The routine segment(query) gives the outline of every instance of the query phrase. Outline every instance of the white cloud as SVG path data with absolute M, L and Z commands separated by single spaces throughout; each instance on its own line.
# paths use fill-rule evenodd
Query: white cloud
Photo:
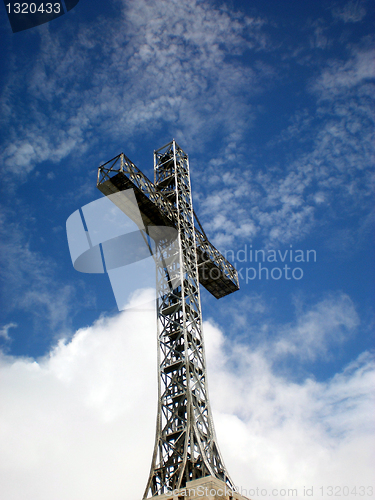
M 31 500 L 75 500 L 107 498 L 118 499 L 122 498 L 139 499 L 143 492 L 151 459 L 156 415 L 156 336 L 154 330 L 154 312 L 144 311 L 136 316 L 132 311 L 110 320 L 100 319 L 93 327 L 79 330 L 69 344 L 62 342 L 45 358 L 38 361 L 2 357 L 1 362 L 1 398 L 2 404 L 0 434 L 2 453 L 0 464 L 1 497 L 5 500 L 22 500 L 27 497 Z
M 357 215 L 366 218 L 372 207 L 374 148 L 373 143 L 373 115 L 371 106 L 373 102 L 374 50 L 352 50 L 345 61 L 333 60 L 322 67 L 320 75 L 307 84 L 307 89 L 316 99 L 316 104 L 308 110 L 297 112 L 286 129 L 264 149 L 264 157 L 276 150 L 278 156 L 284 147 L 290 151 L 285 158 L 277 158 L 264 165 L 262 157 L 249 160 L 249 155 L 238 137 L 233 140 L 230 148 L 224 143 L 217 157 L 211 160 L 201 176 L 203 185 L 209 186 L 208 194 L 199 198 L 203 222 L 208 234 L 213 234 L 213 241 L 217 246 L 228 247 L 244 239 L 252 242 L 257 238 L 262 246 L 279 245 L 300 240 L 312 232 L 322 217 L 326 223 L 328 216 L 333 227 L 336 218 L 342 218 L 343 214 Z M 351 224 L 350 230 L 353 240 L 357 239 L 356 230 Z M 361 226 L 363 221 L 358 221 L 357 226 Z
M 210 391 L 215 412 L 215 423 L 221 449 L 228 468 L 236 483 L 247 490 L 258 487 L 268 489 L 267 499 L 272 497 L 269 491 L 273 488 L 298 488 L 299 498 L 303 498 L 303 486 L 314 486 L 316 493 L 319 487 L 327 485 L 344 485 L 373 484 L 372 460 L 374 442 L 372 409 L 375 366 L 370 355 L 365 353 L 334 378 L 324 383 L 309 379 L 297 384 L 275 374 L 264 352 L 234 343 L 224 342 L 217 328 L 206 324 L 206 338 L 209 344 L 215 341 L 214 348 L 208 347 L 208 356 Z M 348 459 L 348 453 L 356 457 L 355 463 Z M 220 340 L 222 344 L 218 357 L 217 351 Z
M 12 216 L 9 211 L 3 211 L 0 223 L 0 254 L 1 264 L 0 271 L 3 312 L 16 312 L 20 310 L 30 313 L 40 329 L 41 325 L 47 326 L 49 332 L 59 333 L 70 326 L 70 314 L 75 294 L 74 288 L 69 284 L 56 281 L 56 264 L 52 258 L 30 248 L 28 239 L 30 228 L 33 228 L 33 222 L 29 214 L 16 209 Z M 19 222 L 21 218 L 20 213 L 22 213 L 25 226 L 24 233 L 21 232 Z M 12 222 L 15 218 L 18 222 Z
M 0 441 L 2 452 L 0 459 L 0 483 L 3 500 L 93 500 L 105 498 L 139 500 L 146 483 L 153 448 L 156 411 L 156 341 L 154 311 L 129 311 L 111 318 L 98 320 L 93 326 L 79 330 L 70 342 L 61 341 L 49 355 L 37 361 L 2 356 L 0 363 L 0 396 L 2 403 Z M 317 382 L 310 378 L 297 384 L 274 373 L 264 349 L 252 349 L 235 341 L 229 342 L 218 328 L 206 322 L 205 332 L 210 390 L 218 439 L 227 467 L 235 482 L 245 488 L 298 488 L 301 492 L 303 486 L 371 484 L 372 475 L 372 410 L 371 395 L 375 370 L 371 357 L 366 352 L 330 381 Z
M 9 330 L 12 328 L 16 328 L 18 325 L 15 323 L 12 322 L 5 325 L 1 328 L 0 329 L 0 339 L 1 337 L 6 341 L 10 341 L 11 339 L 9 335 Z
M 340 93 L 345 92 L 350 89 L 367 80 L 373 80 L 375 77 L 375 67 L 374 63 L 375 57 L 375 50 L 362 50 L 353 53 L 351 57 L 346 61 L 332 61 L 327 68 L 324 69 L 321 74 L 312 87 L 314 91 L 320 93 L 322 98 L 332 98 Z
M 334 345 L 340 344 L 351 337 L 359 323 L 359 319 L 352 301 L 346 294 L 338 294 L 330 297 L 323 300 L 310 309 L 299 316 L 295 325 L 291 325 L 282 332 L 280 340 L 276 341 L 272 349 L 276 355 L 291 354 L 305 360 L 314 360 L 318 357 L 325 358 L 328 356 L 332 356 L 330 348 Z
M 270 70 L 255 69 L 227 60 L 228 56 L 239 55 L 250 48 L 263 48 L 267 41 L 262 31 L 262 21 L 196 1 L 137 1 L 123 2 L 122 15 L 115 19 L 103 20 L 97 26 L 82 26 L 74 36 L 65 31 L 51 35 L 47 26 L 40 28 L 41 50 L 38 58 L 29 62 L 23 71 L 21 64 L 11 76 L 2 96 L 3 123 L 9 130 L 8 147 L 3 156 L 7 170 L 23 175 L 45 160 L 56 162 L 73 152 L 80 156 L 88 147 L 92 148 L 102 134 L 112 141 L 146 132 L 150 133 L 163 127 L 185 144 L 200 147 L 202 130 L 207 140 L 214 131 L 226 130 L 228 134 L 239 127 L 243 128 L 251 117 L 251 108 L 243 95 L 261 91 L 259 82 Z M 16 90 L 23 95 L 22 103 L 17 103 L 12 97 Z M 24 113 L 19 112 L 21 108 L 28 111 L 26 128 Z M 23 140 L 17 140 L 21 127 Z M 68 35 L 70 39 L 68 50 L 65 42 Z
M 332 9 L 332 13 L 333 17 L 338 19 L 346 23 L 355 23 L 361 21 L 365 17 L 367 12 L 365 6 L 365 2 L 357 0 L 355 1 L 350 1 L 345 4 L 341 6 L 337 6 Z

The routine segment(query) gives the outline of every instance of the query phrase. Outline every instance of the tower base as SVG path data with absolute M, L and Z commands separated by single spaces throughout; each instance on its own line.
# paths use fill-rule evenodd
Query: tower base
M 148 500 L 230 500 L 250 500 L 249 498 L 243 496 L 229 488 L 227 484 L 213 476 L 209 476 L 187 482 L 186 487 L 178 490 L 171 491 L 167 494 L 157 495 Z

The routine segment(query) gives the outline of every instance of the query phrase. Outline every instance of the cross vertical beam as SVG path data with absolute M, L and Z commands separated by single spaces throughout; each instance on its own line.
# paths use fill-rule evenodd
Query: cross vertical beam
M 206 366 L 202 327 L 202 319 L 200 298 L 196 234 L 192 201 L 188 157 L 174 140 L 154 153 L 155 186 L 171 204 L 174 218 L 177 222 L 178 238 L 175 244 L 163 240 L 156 242 L 157 280 L 158 348 L 159 391 L 156 437 L 151 469 L 145 492 L 144 497 L 160 495 L 172 490 L 183 488 L 187 482 L 207 476 L 213 476 L 224 481 L 231 487 L 232 483 L 226 471 L 216 440 L 206 384 Z

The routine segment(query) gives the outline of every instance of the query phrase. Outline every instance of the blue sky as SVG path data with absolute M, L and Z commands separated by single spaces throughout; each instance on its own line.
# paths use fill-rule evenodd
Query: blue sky
M 76 210 L 103 195 L 96 188 L 96 167 L 123 151 L 149 178 L 153 177 L 153 151 L 174 138 L 189 156 L 195 209 L 211 241 L 230 258 L 240 271 L 240 291 L 219 301 L 203 290 L 201 294 L 209 363 L 209 386 L 219 442 L 230 473 L 237 484 L 270 488 L 335 485 L 367 486 L 375 482 L 371 472 L 374 300 L 373 121 L 374 69 L 373 3 L 366 1 L 315 2 L 155 0 L 93 2 L 82 0 L 71 12 L 43 26 L 13 34 L 4 10 L 0 18 L 1 54 L 1 188 L 0 215 L 1 297 L 0 330 L 2 393 L 5 455 L 0 461 L 0 484 L 6 500 L 36 499 L 101 499 L 110 479 L 112 499 L 121 498 L 131 482 L 127 498 L 141 498 L 151 460 L 156 404 L 154 313 L 118 313 L 108 276 L 81 274 L 72 269 L 65 229 L 66 219 Z M 259 280 L 259 262 L 250 262 L 250 250 L 269 256 L 275 250 L 277 261 L 260 262 L 266 269 Z M 273 279 L 270 272 L 287 264 L 299 279 Z M 305 262 L 288 258 L 291 250 L 305 256 Z M 133 417 L 142 404 L 142 419 Z M 307 250 L 317 257 L 306 262 Z M 67 456 L 77 457 L 67 466 Z M 14 476 L 24 479 L 14 485 Z

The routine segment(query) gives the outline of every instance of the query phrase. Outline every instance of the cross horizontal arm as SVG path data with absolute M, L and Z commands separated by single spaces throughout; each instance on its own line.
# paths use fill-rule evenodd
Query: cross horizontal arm
M 163 226 L 178 227 L 173 206 L 157 188 L 122 152 L 110 161 L 100 166 L 98 172 L 97 187 L 105 196 L 128 189 L 134 190 L 140 212 L 145 226 Z M 213 295 L 218 299 L 238 290 L 239 286 L 237 271 L 197 228 L 195 228 L 195 235 L 200 283 Z

